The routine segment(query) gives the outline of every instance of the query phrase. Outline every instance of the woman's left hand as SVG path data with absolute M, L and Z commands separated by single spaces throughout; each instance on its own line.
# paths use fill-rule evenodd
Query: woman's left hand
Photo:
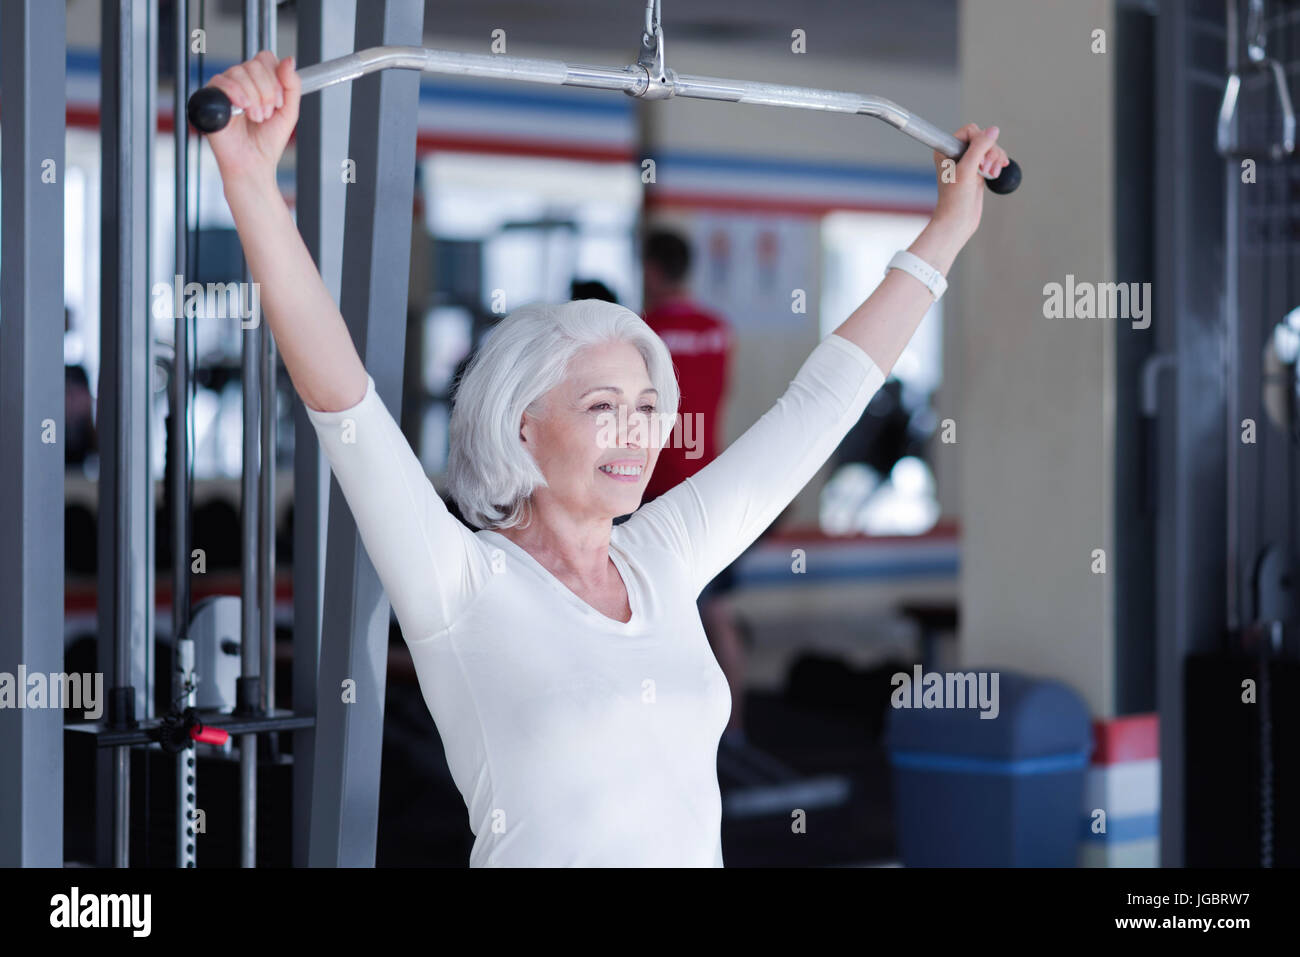
M 939 197 L 932 219 L 935 224 L 953 232 L 963 245 L 978 228 L 981 217 L 986 178 L 996 178 L 1010 161 L 1006 151 L 995 145 L 999 129 L 995 125 L 983 131 L 974 122 L 953 133 L 957 140 L 970 144 L 960 160 L 954 161 L 937 151 L 933 153 L 938 177 Z

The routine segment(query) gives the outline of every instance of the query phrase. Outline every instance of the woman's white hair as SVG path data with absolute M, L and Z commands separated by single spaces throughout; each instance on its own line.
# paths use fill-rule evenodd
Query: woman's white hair
M 530 303 L 517 308 L 490 331 L 456 386 L 449 426 L 448 486 L 465 520 L 479 528 L 503 529 L 525 524 L 528 502 L 535 489 L 546 486 L 544 475 L 521 441 L 519 430 L 524 412 L 542 414 L 542 397 L 565 379 L 570 361 L 581 349 L 610 341 L 625 341 L 636 347 L 644 359 L 653 388 L 657 389 L 656 413 L 665 424 L 662 442 L 675 419 L 679 403 L 679 389 L 670 354 L 661 339 L 640 317 L 623 306 L 594 298 L 557 304 Z

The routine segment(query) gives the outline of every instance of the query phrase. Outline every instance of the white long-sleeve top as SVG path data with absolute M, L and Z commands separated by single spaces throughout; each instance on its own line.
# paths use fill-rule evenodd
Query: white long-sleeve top
M 308 412 L 410 649 L 424 699 L 442 737 L 449 769 L 467 807 L 474 842 L 469 866 L 721 866 L 721 801 L 716 768 L 718 742 L 730 716 L 731 695 L 705 635 L 695 601 L 705 585 L 749 546 L 812 477 L 859 418 L 885 376 L 860 346 L 832 333 L 815 348 L 777 403 L 713 462 L 612 529 L 608 551 L 627 588 L 632 619 L 622 623 L 594 610 L 517 544 L 493 530 L 473 531 L 450 514 L 369 378 L 366 395 L 349 410 Z

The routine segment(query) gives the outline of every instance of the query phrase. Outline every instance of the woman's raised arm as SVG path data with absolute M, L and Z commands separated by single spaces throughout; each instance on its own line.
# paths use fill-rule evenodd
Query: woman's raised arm
M 300 84 L 291 59 L 280 61 L 266 51 L 228 70 L 211 81 L 245 111 L 208 139 L 221 169 L 224 188 L 253 278 L 259 284 L 262 307 L 297 393 L 301 397 L 407 641 L 425 640 L 451 625 L 492 575 L 491 555 L 468 528 L 449 513 L 393 417 L 378 396 L 337 307 L 328 292 L 277 188 L 274 170 L 297 120 Z
M 291 57 L 279 62 L 270 51 L 262 51 L 255 58 L 227 69 L 211 81 L 245 112 L 232 117 L 228 127 L 207 137 L 221 172 L 225 196 L 231 210 L 253 281 L 259 284 L 260 304 L 296 392 L 310 409 L 322 411 L 349 409 L 361 400 L 367 388 L 367 374 L 344 321 L 296 227 L 276 183 L 276 167 L 297 121 L 301 85 Z
M 870 297 L 812 352 L 777 403 L 712 462 L 638 511 L 620 527 L 620 536 L 654 542 L 680 554 L 696 593 L 746 549 L 794 498 L 835 450 L 886 378 L 934 299 L 921 280 L 892 269 Z M 994 177 L 1009 160 L 994 144 L 997 130 L 982 131 L 972 123 L 955 135 L 971 145 L 949 178 L 945 157 L 935 154 L 940 196 L 933 218 L 908 250 L 945 274 L 979 224 L 983 191 L 982 177 Z
M 985 178 L 995 178 L 1010 161 L 1005 151 L 995 145 L 998 127 L 982 130 L 972 122 L 953 135 L 970 146 L 958 162 L 934 152 L 934 159 L 938 176 L 938 200 L 931 220 L 907 250 L 946 276 L 958 252 L 977 230 L 981 218 Z M 887 377 L 934 301 L 929 289 L 914 277 L 894 268 L 888 273 L 871 296 L 833 332 L 863 349 Z

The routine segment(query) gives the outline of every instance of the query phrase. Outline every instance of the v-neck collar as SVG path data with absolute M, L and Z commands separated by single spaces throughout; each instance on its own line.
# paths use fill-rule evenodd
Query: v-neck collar
M 609 547 L 609 555 L 620 575 L 626 591 L 632 616 L 625 622 L 609 617 L 592 606 L 578 595 L 526 550 L 507 537 L 492 529 L 483 529 L 482 533 L 490 536 L 492 541 L 499 543 L 542 577 L 552 588 L 560 593 L 570 604 L 602 626 L 621 631 L 634 632 L 642 629 L 643 619 L 639 598 L 630 569 L 625 557 L 611 539 Z

